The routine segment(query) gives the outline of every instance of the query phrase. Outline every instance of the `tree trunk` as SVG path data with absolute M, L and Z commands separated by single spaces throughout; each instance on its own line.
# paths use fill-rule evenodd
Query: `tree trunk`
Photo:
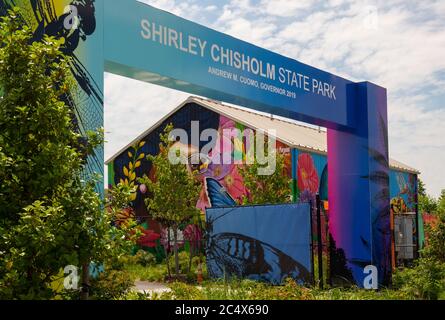
M 179 276 L 179 258 L 177 241 L 178 241 L 177 227 L 175 226 L 173 231 L 174 241 L 174 248 L 175 264 L 175 268 L 176 276 Z
M 192 264 L 192 260 L 194 255 L 194 248 L 191 244 L 193 242 L 190 242 L 190 246 L 189 258 L 188 273 L 192 272 L 191 271 Z
M 84 263 L 82 267 L 82 283 L 81 296 L 81 300 L 88 300 L 89 298 L 90 279 L 89 278 L 89 265 L 88 263 Z
M 170 245 L 171 241 L 170 236 L 170 228 L 167 228 L 167 245 L 165 248 L 166 255 L 167 269 L 168 273 L 168 277 L 171 278 L 170 260 L 170 254 L 171 250 Z

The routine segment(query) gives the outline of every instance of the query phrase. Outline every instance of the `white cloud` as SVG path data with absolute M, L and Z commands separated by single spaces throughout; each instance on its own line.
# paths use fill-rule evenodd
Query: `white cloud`
M 157 86 L 111 74 L 105 74 L 105 129 L 106 133 L 105 158 L 107 160 L 143 132 L 154 124 L 166 114 L 188 97 L 189 95 L 185 93 Z
M 390 139 L 391 156 L 421 170 L 429 192 L 437 196 L 445 185 L 445 172 L 442 168 L 445 158 L 444 132 L 445 114 L 445 101 L 441 100 L 445 95 L 445 1 L 408 1 L 396 0 L 389 2 L 383 0 L 363 1 L 332 0 L 328 1 L 265 1 L 233 0 L 222 3 L 215 1 L 201 5 L 195 0 L 181 1 L 169 0 L 145 0 L 150 4 L 218 30 L 290 57 L 355 81 L 369 80 L 387 88 L 389 101 Z M 107 74 L 106 85 L 107 130 L 112 132 L 107 150 L 108 155 L 119 146 L 123 146 L 166 112 L 164 108 L 176 106 L 177 102 L 187 95 L 148 85 Z M 145 111 L 152 110 L 150 117 Z
M 264 14 L 272 15 L 282 17 L 291 17 L 297 15 L 298 13 L 311 7 L 316 1 L 312 1 L 306 0 L 307 1 L 287 0 L 276 0 L 272 1 L 268 0 L 262 0 L 259 6 Z

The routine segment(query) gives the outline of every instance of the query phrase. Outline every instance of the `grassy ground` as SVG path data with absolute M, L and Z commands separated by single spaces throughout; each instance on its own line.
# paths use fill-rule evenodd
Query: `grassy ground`
M 399 300 L 414 299 L 414 297 L 404 292 L 386 289 L 378 291 L 369 291 L 356 288 L 329 288 L 324 290 L 320 290 L 315 288 L 305 288 L 298 285 L 293 281 L 289 279 L 283 286 L 275 286 L 248 280 L 216 281 L 208 279 L 205 267 L 204 270 L 204 282 L 198 285 L 196 282 L 196 269 L 197 263 L 193 263 L 192 271 L 188 274 L 188 283 L 179 282 L 171 283 L 165 283 L 165 277 L 167 274 L 167 268 L 165 264 L 155 264 L 144 266 L 137 264 L 126 264 L 125 270 L 133 281 L 143 281 L 163 283 L 172 290 L 159 294 L 145 294 L 134 292 L 130 292 L 125 298 L 129 300 L 240 300 Z
M 219 281 L 207 281 L 198 286 L 197 285 L 181 283 L 176 282 L 168 285 L 171 291 L 158 294 L 153 294 L 149 295 L 133 292 L 128 295 L 126 299 L 135 300 L 133 299 L 144 300 L 148 299 L 155 300 L 404 300 L 413 298 L 401 292 L 390 290 L 372 291 L 368 291 L 356 288 L 346 289 L 342 289 L 338 288 L 334 289 L 321 290 L 301 287 L 293 281 L 289 280 L 282 286 L 274 286 L 247 280 L 241 281 L 232 281 L 227 283 Z
M 156 282 L 170 287 L 170 292 L 144 294 L 132 291 L 125 295 L 124 299 L 135 300 L 214 300 L 400 300 L 423 299 L 428 298 L 424 293 L 432 290 L 426 284 L 433 282 L 427 277 L 421 281 L 421 286 L 415 283 L 412 276 L 404 281 L 406 285 L 397 290 L 387 289 L 382 289 L 378 291 L 372 291 L 355 288 L 330 288 L 325 285 L 326 289 L 320 290 L 317 286 L 309 288 L 299 286 L 292 280 L 288 280 L 283 286 L 274 286 L 263 283 L 247 280 L 216 281 L 208 278 L 205 263 L 203 263 L 203 271 L 204 283 L 197 284 L 197 274 L 198 258 L 194 259 L 191 270 L 185 277 L 187 283 L 181 282 L 167 283 L 165 279 L 168 272 L 165 263 L 157 264 L 153 262 L 142 265 L 140 261 L 155 261 L 143 255 L 126 263 L 123 272 L 127 274 L 133 282 L 140 281 Z M 183 273 L 187 273 L 189 261 L 187 253 L 180 253 L 180 268 Z M 445 300 L 445 291 L 437 298 Z M 315 283 L 319 282 L 316 276 Z M 314 270 L 317 271 L 317 265 Z
M 142 281 L 157 282 L 165 282 L 165 279 L 168 274 L 168 270 L 165 262 L 158 264 L 154 263 L 150 263 L 143 265 L 136 260 L 125 263 L 124 269 L 128 274 L 133 281 L 137 281 L 138 280 Z M 194 283 L 197 279 L 197 272 L 199 258 L 195 257 L 192 262 L 190 271 L 188 270 L 189 266 L 189 257 L 187 253 L 181 252 L 179 256 L 180 267 L 181 273 L 186 274 L 188 282 Z M 204 278 L 207 278 L 207 272 L 205 263 L 202 264 Z M 172 272 L 174 272 L 173 260 L 171 263 Z

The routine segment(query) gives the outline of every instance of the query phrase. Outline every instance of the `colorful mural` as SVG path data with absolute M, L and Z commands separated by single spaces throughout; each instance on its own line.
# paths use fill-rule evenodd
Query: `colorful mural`
M 417 179 L 416 175 L 403 172 L 390 171 L 390 194 L 391 200 L 390 204 L 391 224 L 391 230 L 392 234 L 395 234 L 395 218 L 399 215 L 403 215 L 409 213 L 417 213 Z M 395 268 L 399 263 L 396 249 L 395 236 L 391 239 L 392 263 L 392 267 Z M 415 244 L 417 246 L 420 242 L 418 229 L 419 223 L 412 223 L 412 240 L 408 242 Z
M 232 129 L 238 129 L 240 133 L 246 128 L 242 125 L 199 106 L 199 110 L 206 110 L 205 114 L 213 119 L 212 121 L 206 120 L 206 123 L 200 122 L 200 132 L 210 128 L 216 128 L 220 134 L 219 138 L 214 144 L 207 163 L 202 163 L 194 167 L 190 167 L 190 171 L 198 171 L 196 178 L 202 182 L 202 190 L 196 206 L 204 213 L 206 208 L 211 207 L 211 201 L 208 190 L 208 182 L 210 178 L 224 188 L 236 204 L 242 204 L 244 197 L 250 196 L 244 185 L 243 180 L 239 172 L 240 163 L 246 159 L 250 147 L 243 137 L 230 136 L 228 132 Z M 109 187 L 120 183 L 137 186 L 137 190 L 133 196 L 133 205 L 138 217 L 148 217 L 143 200 L 146 196 L 146 186 L 137 184 L 136 179 L 146 174 L 151 178 L 154 174 L 153 168 L 146 158 L 147 154 L 156 154 L 158 150 L 160 128 L 171 122 L 177 128 L 186 129 L 186 122 L 177 120 L 184 117 L 191 120 L 201 118 L 194 109 L 198 105 L 188 105 L 179 111 L 153 132 L 117 157 L 113 162 L 108 164 L 109 168 Z M 318 190 L 318 174 L 313 167 L 308 176 L 305 170 L 309 170 L 308 164 L 299 165 L 298 172 L 303 177 L 299 180 L 307 184 L 313 183 L 312 179 L 316 178 L 316 186 L 311 189 L 314 195 Z M 277 149 L 285 156 L 285 168 L 287 176 L 292 177 L 292 157 L 291 148 L 277 141 Z M 199 146 L 190 145 L 184 148 L 190 159 L 199 153 Z M 224 154 L 225 150 L 234 150 L 231 154 Z M 302 157 L 306 156 L 309 160 L 313 158 L 307 154 L 303 154 Z M 297 190 L 305 190 L 303 186 Z M 229 161 L 222 161 L 228 157 Z M 324 162 L 320 156 L 319 161 Z
M 211 152 L 208 161 L 190 168 L 199 172 L 197 177 L 202 183 L 200 197 L 196 205 L 204 213 L 206 208 L 215 207 L 228 207 L 242 204 L 243 198 L 249 196 L 249 192 L 245 187 L 239 171 L 241 160 L 245 160 L 249 152 L 249 147 L 243 137 L 235 136 L 228 136 L 225 129 L 238 129 L 241 133 L 246 127 L 241 124 L 194 103 L 190 103 L 179 110 L 131 148 L 122 152 L 109 165 L 109 183 L 110 187 L 120 182 L 136 185 L 136 178 L 146 174 L 153 176 L 153 170 L 145 155 L 158 153 L 159 135 L 167 123 L 172 123 L 175 128 L 185 129 L 190 135 L 192 121 L 199 121 L 200 132 L 210 128 L 220 131 L 220 137 L 214 144 Z M 322 217 L 322 239 L 324 252 L 330 262 L 332 275 L 341 282 L 353 282 L 353 275 L 349 266 L 351 262 L 346 257 L 343 251 L 337 248 L 331 233 L 327 231 L 330 217 L 328 200 L 328 160 L 326 155 L 293 149 L 278 140 L 277 145 L 278 149 L 285 157 L 285 172 L 292 180 L 292 190 L 294 202 L 314 202 L 317 192 L 324 203 Z M 416 209 L 416 175 L 391 170 L 389 177 L 390 182 L 391 206 L 392 212 L 407 212 Z M 161 232 L 155 221 L 150 220 L 150 216 L 145 207 L 143 199 L 148 196 L 145 185 L 139 185 L 134 195 L 133 208 L 141 221 L 149 220 L 149 226 L 157 232 Z M 196 155 L 206 142 L 202 142 L 200 146 L 188 145 L 182 149 L 188 152 L 187 156 L 191 159 Z M 317 240 L 316 223 L 316 214 L 312 212 L 313 240 Z M 231 159 L 231 164 L 221 163 L 224 157 Z M 230 154 L 224 154 L 224 150 L 231 150 L 235 150 Z M 360 260 L 353 262 L 359 264 Z

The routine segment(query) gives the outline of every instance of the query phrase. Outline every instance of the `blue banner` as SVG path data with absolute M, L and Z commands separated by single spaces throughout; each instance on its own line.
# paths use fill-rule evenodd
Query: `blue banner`
M 348 86 L 351 82 L 342 78 L 213 30 L 134 0 L 108 1 L 105 10 L 105 67 L 107 71 L 140 80 L 174 88 L 220 100 L 244 105 L 309 122 L 314 122 L 328 127 L 351 126 L 353 118 L 348 117 Z
M 287 278 L 294 278 L 299 284 L 309 283 L 311 279 L 311 233 L 310 210 L 309 204 L 287 204 L 279 205 L 240 207 L 212 208 L 206 210 L 208 233 L 206 250 L 207 256 L 207 264 L 209 275 L 214 278 L 231 277 L 264 281 L 279 285 Z

